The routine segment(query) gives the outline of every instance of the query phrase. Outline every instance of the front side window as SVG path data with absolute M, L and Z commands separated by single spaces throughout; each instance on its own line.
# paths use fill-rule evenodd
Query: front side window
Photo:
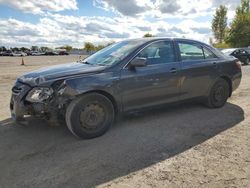
M 178 44 L 180 51 L 180 53 L 182 61 L 189 60 L 199 60 L 204 59 L 204 57 L 202 47 L 195 44 L 180 42 Z
M 159 42 L 155 42 L 151 44 L 145 48 L 139 53 L 137 57 L 142 58 L 146 58 L 147 63 L 148 65 L 161 64 L 174 62 L 175 60 L 174 50 L 171 42 L 169 41 L 163 41 Z

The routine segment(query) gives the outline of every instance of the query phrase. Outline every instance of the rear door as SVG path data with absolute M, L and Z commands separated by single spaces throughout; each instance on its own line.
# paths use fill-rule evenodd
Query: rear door
M 180 76 L 179 73 L 180 67 L 180 63 L 176 61 L 175 51 L 174 50 L 172 41 L 159 41 L 151 43 L 140 52 L 133 58 L 140 57 L 146 58 L 147 64 L 145 67 L 137 67 L 132 71 L 128 66 L 121 70 L 121 75 L 120 86 L 122 98 L 124 109 L 126 111 L 133 109 L 149 106 L 170 102 L 177 101 L 179 100 L 179 90 L 180 92 L 179 81 Z
M 218 70 L 218 66 L 219 60 L 213 52 L 199 43 L 188 41 L 184 41 L 180 40 L 175 42 L 179 51 L 179 56 L 181 63 L 181 79 L 180 98 L 181 100 L 185 99 L 194 98 L 207 95 L 209 88 L 212 83 L 219 75 Z

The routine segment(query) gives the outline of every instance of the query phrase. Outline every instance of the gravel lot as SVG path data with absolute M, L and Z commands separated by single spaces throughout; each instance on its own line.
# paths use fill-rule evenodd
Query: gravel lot
M 25 72 L 49 65 L 68 62 L 78 60 L 79 56 L 64 56 L 62 57 L 25 57 L 26 66 L 20 66 L 21 58 L 9 57 L 0 57 L 0 164 L 0 187 L 97 187 L 225 187 L 250 187 L 250 80 L 250 66 L 243 66 L 243 78 L 240 87 L 233 95 L 225 106 L 220 109 L 210 109 L 197 104 L 187 104 L 139 113 L 121 118 L 108 133 L 101 137 L 90 140 L 80 140 L 73 137 L 66 127 L 50 127 L 44 122 L 40 120 L 32 120 L 28 126 L 18 126 L 13 124 L 9 118 L 9 107 L 10 90 L 16 77 Z

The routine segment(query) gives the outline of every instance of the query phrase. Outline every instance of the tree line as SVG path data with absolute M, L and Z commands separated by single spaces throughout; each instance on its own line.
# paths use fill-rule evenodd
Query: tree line
M 93 52 L 98 51 L 114 43 L 115 42 L 110 42 L 106 44 L 102 44 L 96 45 L 95 44 L 90 42 L 86 42 L 84 45 L 84 48 L 83 49 L 87 52 Z
M 220 5 L 216 10 L 215 14 L 212 21 L 212 30 L 214 35 L 215 41 L 215 42 L 210 41 L 215 47 L 220 48 L 224 48 L 235 47 L 233 48 L 242 47 L 246 47 L 250 46 L 250 0 L 241 0 L 241 4 L 236 8 L 235 16 L 230 24 L 228 24 L 228 20 L 227 13 L 228 9 L 224 5 Z
M 4 46 L 0 46 L 0 52 L 12 51 L 13 52 L 26 52 L 33 51 L 46 52 L 53 51 L 53 49 L 45 46 L 40 46 L 42 47 L 36 46 L 31 46 L 30 48 L 24 47 L 15 47 L 7 48 Z M 69 45 L 65 45 L 65 46 L 56 47 L 55 49 L 63 49 L 67 51 L 68 52 L 70 52 L 73 48 L 73 47 Z
M 96 45 L 95 44 L 90 42 L 86 42 L 84 45 L 84 47 L 80 49 L 76 48 L 71 47 L 73 46 L 67 45 L 59 47 L 54 48 L 57 49 L 63 49 L 69 52 L 75 49 L 80 50 L 84 50 L 89 53 L 101 50 L 101 49 L 114 43 L 115 42 L 110 42 L 106 44 L 102 44 Z M 13 52 L 26 52 L 33 51 L 44 52 L 53 51 L 53 49 L 45 46 L 40 46 L 42 47 L 36 46 L 31 46 L 30 48 L 24 47 L 19 47 L 21 48 L 15 47 L 7 48 L 4 46 L 0 46 L 0 52 L 12 51 Z

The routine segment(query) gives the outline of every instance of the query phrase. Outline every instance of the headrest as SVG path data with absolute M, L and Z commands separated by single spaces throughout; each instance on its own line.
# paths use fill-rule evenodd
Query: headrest
M 170 47 L 161 47 L 163 48 L 159 48 L 159 55 L 162 59 L 162 57 L 167 57 L 173 55 L 171 54 L 172 52 Z

